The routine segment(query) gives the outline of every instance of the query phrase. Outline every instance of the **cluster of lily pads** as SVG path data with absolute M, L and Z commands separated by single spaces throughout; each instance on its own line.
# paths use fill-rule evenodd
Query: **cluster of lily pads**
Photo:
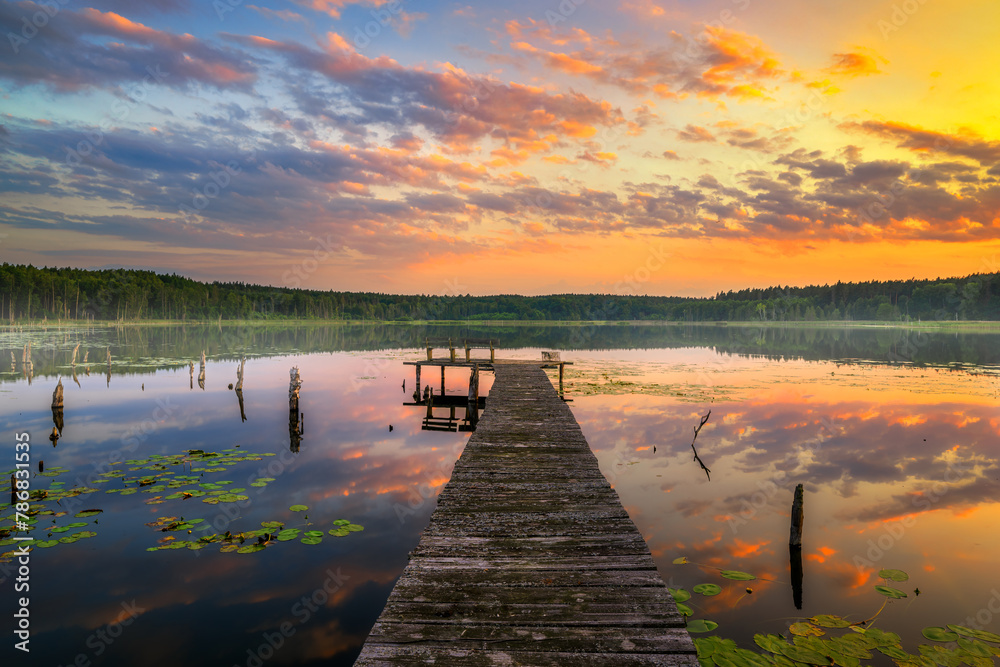
M 210 480 L 205 478 L 244 461 L 259 461 L 274 453 L 257 453 L 231 448 L 216 453 L 195 449 L 172 455 L 153 455 L 144 459 L 131 459 L 115 464 L 108 470 L 90 478 L 91 486 L 82 485 L 67 488 L 64 481 L 51 481 L 47 488 L 39 488 L 39 478 L 54 478 L 70 471 L 62 467 L 48 468 L 34 476 L 24 528 L 17 529 L 17 516 L 12 505 L 0 502 L 0 564 L 11 561 L 18 551 L 12 550 L 4 552 L 3 548 L 16 544 L 15 533 L 45 533 L 30 542 L 33 547 L 49 548 L 62 544 L 70 544 L 96 535 L 93 529 L 70 531 L 96 526 L 98 522 L 60 521 L 70 515 L 63 508 L 62 501 L 79 496 L 102 492 L 101 485 L 115 485 L 103 492 L 123 496 L 145 493 L 144 504 L 155 505 L 170 501 L 185 501 L 197 498 L 203 503 L 212 505 L 250 500 L 246 488 L 233 486 L 232 480 Z M 203 519 L 184 519 L 165 517 L 151 525 L 168 532 L 205 532 L 193 540 L 179 540 L 172 536 L 160 541 L 160 545 L 147 550 L 183 548 L 198 549 L 219 542 L 222 551 L 254 552 L 278 541 L 288 541 L 299 537 L 300 528 L 286 528 L 278 521 L 263 522 L 261 529 L 241 533 L 220 535 L 208 534 L 211 525 Z M 343 518 L 335 522 L 329 534 L 341 537 L 364 528 Z M 306 544 L 319 544 L 324 536 L 322 531 L 306 530 L 300 540 Z M 274 481 L 274 477 L 258 477 L 248 484 L 259 489 Z M 102 509 L 90 509 L 75 513 L 71 519 L 95 517 Z M 306 511 L 305 505 L 292 505 L 291 511 Z
M 172 516 L 160 518 L 146 525 L 164 532 L 183 532 L 189 535 L 201 533 L 192 539 L 179 539 L 172 534 L 159 539 L 159 546 L 147 548 L 147 551 L 156 551 L 178 549 L 200 550 L 211 545 L 219 545 L 219 552 L 255 553 L 279 542 L 286 542 L 299 539 L 302 544 L 313 545 L 322 543 L 324 532 L 320 530 L 303 530 L 299 528 L 286 528 L 282 521 L 266 521 L 261 523 L 261 528 L 255 530 L 237 533 L 227 531 L 223 534 L 211 533 L 211 526 L 202 519 L 186 519 Z M 328 532 L 331 536 L 341 537 L 364 530 L 363 526 L 352 523 L 345 519 L 339 519 L 333 522 L 333 527 Z M 292 505 L 289 510 L 300 512 L 309 509 L 304 505 Z
M 694 641 L 701 667 L 799 667 L 819 665 L 833 667 L 860 667 L 862 660 L 873 660 L 873 651 L 888 657 L 899 667 L 958 667 L 963 664 L 972 667 L 994 667 L 994 657 L 1000 657 L 1000 635 L 959 625 L 923 628 L 922 636 L 935 644 L 919 644 L 918 653 L 912 654 L 903 649 L 899 635 L 881 630 L 871 625 L 882 609 L 873 618 L 851 622 L 841 616 L 822 614 L 799 620 L 788 627 L 789 638 L 774 634 L 754 634 L 754 642 L 761 651 L 740 648 L 735 641 L 717 636 L 696 637 Z M 891 600 L 906 598 L 909 594 L 890 584 L 905 582 L 910 578 L 906 572 L 896 569 L 883 569 L 878 573 L 883 582 L 874 586 L 875 591 L 886 598 L 882 607 Z M 670 588 L 678 609 L 686 618 L 695 613 L 686 603 L 693 595 L 685 589 Z M 712 621 L 697 619 L 688 621 L 687 628 L 691 633 L 708 633 L 718 628 L 718 624 Z M 706 596 L 715 596 L 723 591 L 717 584 L 704 583 L 692 587 L 692 592 Z M 720 570 L 721 577 L 736 581 L 751 581 L 756 579 L 755 575 L 733 570 Z M 677 558 L 674 564 L 687 564 L 687 558 Z M 752 594 L 752 589 L 747 587 L 746 594 Z

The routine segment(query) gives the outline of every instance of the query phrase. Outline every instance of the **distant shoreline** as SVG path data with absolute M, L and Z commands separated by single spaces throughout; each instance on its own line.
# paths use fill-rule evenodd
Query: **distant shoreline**
M 487 328 L 533 326 L 652 326 L 675 327 L 683 326 L 706 327 L 830 329 L 904 329 L 941 332 L 1000 332 L 1000 321 L 951 320 L 947 321 L 904 322 L 824 320 L 820 321 L 695 321 L 637 320 L 402 320 L 286 319 L 216 320 L 135 320 L 123 321 L 101 320 L 94 321 L 76 320 L 58 320 L 18 321 L 0 325 L 0 330 L 8 330 L 12 327 L 51 328 L 99 328 L 169 326 L 217 326 L 222 327 L 245 326 L 260 327 L 381 325 L 404 326 L 473 326 Z

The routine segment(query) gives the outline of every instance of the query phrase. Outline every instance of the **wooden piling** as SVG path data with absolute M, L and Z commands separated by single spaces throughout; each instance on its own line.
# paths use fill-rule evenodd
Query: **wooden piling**
M 795 489 L 793 502 L 791 512 L 791 521 L 789 545 L 801 547 L 804 517 L 803 504 L 803 484 L 798 484 Z

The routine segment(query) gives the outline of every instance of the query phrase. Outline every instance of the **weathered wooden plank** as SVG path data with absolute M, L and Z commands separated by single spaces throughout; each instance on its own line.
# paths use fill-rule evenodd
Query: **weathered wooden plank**
M 386 622 L 378 620 L 370 633 L 370 638 L 377 643 L 403 643 L 432 642 L 493 651 L 521 650 L 613 653 L 618 652 L 683 652 L 690 644 L 690 636 L 681 628 L 601 627 L 584 626 L 576 627 L 540 625 L 536 626 L 478 623 L 431 624 Z
M 516 651 L 488 651 L 460 648 L 453 645 L 420 643 L 412 644 L 384 644 L 368 643 L 361 658 L 354 664 L 360 667 L 368 667 L 374 665 L 392 665 L 439 664 L 457 667 L 491 667 L 499 665 L 531 665 L 537 667 L 574 667 L 578 665 L 586 667 L 692 667 L 690 656 L 683 654 L 657 653 L 603 653 Z
M 693 667 L 698 664 L 684 621 L 658 573 L 647 546 L 600 469 L 579 426 L 538 365 L 496 363 L 496 379 L 478 425 L 441 494 L 431 520 L 361 652 L 357 665 L 404 665 L 436 663 L 454 665 L 662 665 Z

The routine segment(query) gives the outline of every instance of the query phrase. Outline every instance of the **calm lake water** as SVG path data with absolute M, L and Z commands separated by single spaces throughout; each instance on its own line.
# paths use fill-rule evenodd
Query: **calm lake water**
M 501 358 L 539 358 L 542 349 L 558 349 L 569 362 L 565 394 L 606 475 L 649 544 L 664 580 L 687 591 L 699 583 L 719 583 L 722 594 L 688 600 L 695 617 L 719 622 L 717 633 L 750 646 L 754 632 L 781 632 L 798 619 L 825 612 L 859 620 L 875 616 L 885 599 L 874 590 L 880 568 L 904 569 L 911 578 L 895 585 L 909 595 L 880 612 L 878 626 L 900 633 L 912 652 L 924 626 L 958 623 L 1000 632 L 1000 584 L 995 569 L 1000 546 L 1000 338 L 997 334 L 928 334 L 896 330 L 641 326 L 484 328 L 387 326 L 189 327 L 0 330 L 0 431 L 6 441 L 0 472 L 15 469 L 15 434 L 31 435 L 32 538 L 41 545 L 30 552 L 30 658 L 12 649 L 16 564 L 0 562 L 3 665 L 351 665 L 425 525 L 469 433 L 421 430 L 426 408 L 413 405 L 413 369 L 402 362 L 421 358 L 424 337 L 490 337 L 499 340 Z M 800 482 L 806 488 L 801 610 L 793 597 L 787 542 L 793 488 Z M 289 419 L 289 368 L 300 369 L 302 423 Z M 469 371 L 452 368 L 445 377 L 447 394 L 465 395 Z M 712 411 L 695 443 L 712 479 L 691 458 L 693 427 Z M 245 354 L 243 405 L 229 387 Z M 62 415 L 49 408 L 59 376 L 65 389 Z M 0 530 L 14 527 L 14 514 L 4 491 Z M 756 574 L 751 583 L 723 579 L 719 568 Z M 257 531 L 285 537 L 257 551 Z M 33 365 L 30 379 L 20 359 L 30 340 Z M 203 383 L 198 381 L 201 351 L 208 356 Z M 480 393 L 487 393 L 493 377 L 484 373 Z M 441 390 L 439 374 L 421 378 Z M 0 554 L 16 548 L 5 535 Z M 79 342 L 75 376 L 70 362 Z

